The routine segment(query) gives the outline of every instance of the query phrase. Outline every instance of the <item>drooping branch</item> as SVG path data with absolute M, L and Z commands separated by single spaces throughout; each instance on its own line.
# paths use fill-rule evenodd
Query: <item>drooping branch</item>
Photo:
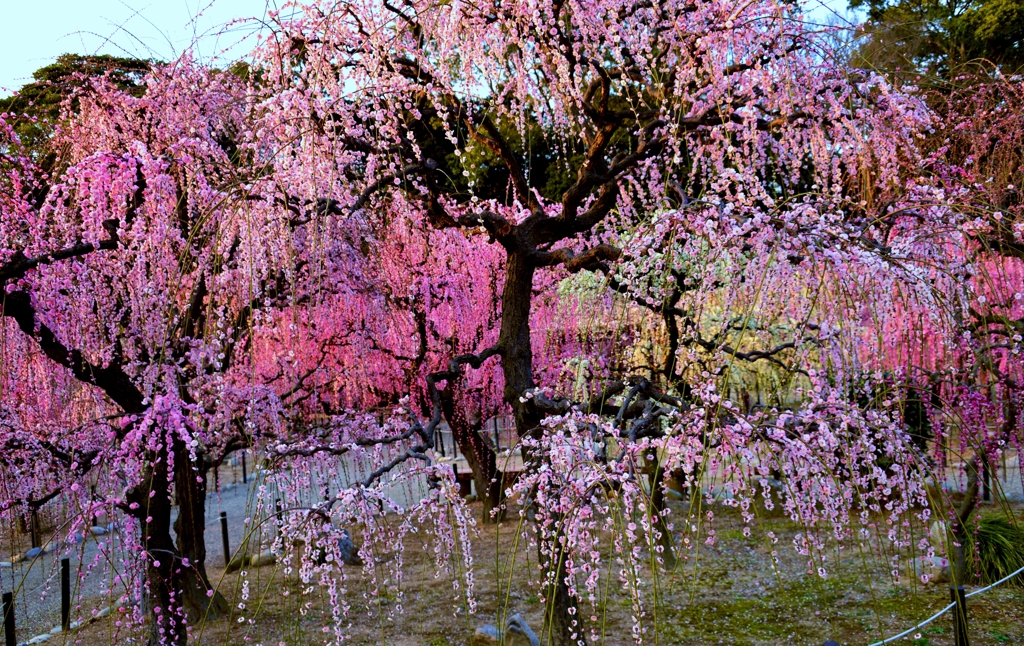
M 143 412 L 146 407 L 144 403 L 145 397 L 119 362 L 112 362 L 105 366 L 92 364 L 81 350 L 68 348 L 47 325 L 38 320 L 30 295 L 24 292 L 17 291 L 6 295 L 0 306 L 3 316 L 13 318 L 23 332 L 31 338 L 35 339 L 40 348 L 49 359 L 70 370 L 78 380 L 97 386 L 127 413 L 134 414 Z
M 21 251 L 15 251 L 11 258 L 0 265 L 0 288 L 10 281 L 22 279 L 33 269 L 62 260 L 84 257 L 97 251 L 114 249 L 120 244 L 119 227 L 130 225 L 144 202 L 144 195 L 146 188 L 146 181 L 139 163 L 136 175 L 136 188 L 128 203 L 123 222 L 116 218 L 105 219 L 101 224 L 109 238 L 95 243 L 89 242 L 79 242 L 63 248 L 29 257 Z

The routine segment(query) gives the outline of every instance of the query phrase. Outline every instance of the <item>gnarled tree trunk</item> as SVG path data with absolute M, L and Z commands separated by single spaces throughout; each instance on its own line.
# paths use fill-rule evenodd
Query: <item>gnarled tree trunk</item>
M 221 594 L 213 589 L 205 568 L 206 551 L 205 538 L 205 512 L 208 465 L 201 455 L 196 462 L 192 462 L 187 452 L 181 450 L 175 458 L 175 493 L 178 506 L 178 515 L 173 526 L 176 537 L 176 546 L 183 560 L 180 576 L 182 600 L 190 626 L 226 615 L 229 609 L 227 602 Z
M 442 393 L 442 408 L 459 449 L 465 457 L 471 470 L 477 494 L 483 505 L 482 518 L 484 523 L 500 522 L 500 509 L 497 515 L 491 515 L 500 505 L 502 484 L 499 477 L 496 455 L 481 435 L 479 422 L 475 424 L 468 420 L 463 407 L 459 406 L 454 392 L 458 384 L 450 384 Z
M 542 552 L 540 557 L 546 581 L 553 572 L 552 577 L 545 590 L 545 612 L 542 643 L 557 646 L 587 646 L 577 602 L 570 592 L 566 562 L 567 557 L 559 546 L 561 545 L 560 535 L 556 535 L 552 543 L 554 550 L 550 561 L 545 560 L 549 557 Z M 558 522 L 562 522 L 561 517 Z
M 652 524 L 657 533 L 656 542 L 662 548 L 661 557 L 663 567 L 668 570 L 674 570 L 676 566 L 675 545 L 668 527 L 667 514 L 667 506 L 664 493 L 664 486 L 667 475 L 661 463 L 657 458 L 655 451 L 645 457 L 651 488 L 651 512 L 655 517 Z
M 140 524 L 142 546 L 147 560 L 144 605 L 145 611 L 150 614 L 149 646 L 183 646 L 187 643 L 186 614 L 182 602 L 182 562 L 171 535 L 171 512 L 170 483 L 168 473 L 166 455 L 151 454 L 149 465 L 143 481 L 128 492 L 127 502 L 135 508 L 130 511 Z
M 504 399 L 513 408 L 517 432 L 520 438 L 535 432 L 540 427 L 541 415 L 531 401 L 520 401 L 523 394 L 536 386 L 533 379 L 530 320 L 534 267 L 526 250 L 509 252 L 506 268 L 506 275 L 502 299 L 502 321 L 498 343 L 501 352 L 504 381 Z M 586 644 L 578 615 L 566 581 L 564 555 L 555 546 L 554 561 L 544 566 L 555 569 L 554 581 L 545 595 L 547 600 L 544 624 L 545 643 L 554 646 L 564 646 Z M 529 455 L 524 454 L 524 468 L 530 469 Z

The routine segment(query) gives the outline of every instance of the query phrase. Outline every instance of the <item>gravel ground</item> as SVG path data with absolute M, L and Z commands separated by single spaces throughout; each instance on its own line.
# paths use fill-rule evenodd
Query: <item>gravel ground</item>
M 72 575 L 72 622 L 87 619 L 99 609 L 115 604 L 124 593 L 112 585 L 113 574 L 104 562 L 120 563 L 121 543 L 116 531 L 103 536 L 92 537 L 58 552 L 49 552 L 40 557 L 0 568 L 0 589 L 15 592 L 16 633 L 20 644 L 60 625 L 61 592 L 60 587 L 60 558 L 69 558 Z M 238 549 L 248 530 L 243 520 L 253 514 L 253 498 L 258 478 L 250 459 L 247 485 L 242 485 L 241 466 L 223 466 L 219 472 L 219 489 L 208 492 L 206 514 L 207 568 L 224 568 L 225 562 L 219 513 L 227 512 L 229 545 L 232 554 Z M 369 464 L 347 462 L 339 466 L 332 489 L 363 477 L 372 470 Z M 426 489 L 406 484 L 389 492 L 401 504 L 409 504 Z M 13 552 L 28 549 L 27 536 L 18 536 L 22 544 L 19 549 L 0 551 L 0 561 L 8 565 L 13 559 Z M 80 569 L 84 574 L 76 581 Z M 101 516 L 100 524 L 108 522 Z
M 116 565 L 121 559 L 116 555 L 121 546 L 117 532 L 92 538 L 67 548 L 63 554 L 49 553 L 37 559 L 0 568 L 0 590 L 15 590 L 15 612 L 18 638 L 20 643 L 42 633 L 48 632 L 60 623 L 60 587 L 59 562 L 62 557 L 69 557 L 72 573 L 82 569 L 84 575 L 76 581 L 71 579 L 74 586 L 72 620 L 88 618 L 95 610 L 115 603 L 122 593 L 111 593 L 112 573 L 104 566 L 105 554 L 116 554 L 111 559 Z M 250 473 L 248 486 L 241 486 L 241 468 L 221 468 L 220 491 L 210 491 L 207 501 L 206 541 L 209 567 L 220 571 L 224 564 L 219 514 L 222 510 L 227 513 L 231 552 L 238 548 L 245 534 L 244 519 L 250 514 L 255 478 Z M 1019 502 L 1024 499 L 1019 462 L 1015 454 L 1007 457 L 1004 468 L 999 468 L 999 478 L 1002 490 L 1009 499 Z M 367 465 L 339 465 L 336 484 L 340 485 L 361 475 Z M 945 486 L 962 490 L 961 478 L 950 475 Z M 12 561 L 10 552 L 0 552 L 0 561 Z M 410 490 L 402 498 L 418 493 Z
M 10 567 L 0 567 L 0 590 L 15 592 L 16 635 L 20 643 L 60 625 L 60 558 L 69 558 L 72 575 L 72 621 L 90 617 L 94 610 L 116 603 L 122 593 L 111 593 L 112 573 L 104 566 L 105 554 L 117 554 L 120 549 L 120 541 L 116 531 L 107 535 L 95 537 L 67 548 L 63 553 L 47 553 L 38 558 L 17 563 Z M 250 473 L 247 487 L 241 486 L 241 468 L 221 470 L 221 491 L 208 493 L 207 504 L 206 541 L 209 565 L 223 566 L 223 551 L 219 515 L 222 510 L 227 513 L 230 548 L 235 551 L 244 535 L 244 522 L 254 479 Z M 0 552 L 0 561 L 11 562 L 12 555 Z M 75 577 L 80 568 L 84 575 L 76 582 Z M 116 564 L 120 559 L 115 556 L 113 560 Z

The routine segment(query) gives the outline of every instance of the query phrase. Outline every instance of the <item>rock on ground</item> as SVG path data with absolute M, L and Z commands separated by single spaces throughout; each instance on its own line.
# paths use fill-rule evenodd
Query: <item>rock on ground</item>
M 508 619 L 504 633 L 491 625 L 485 625 L 477 628 L 470 640 L 470 646 L 498 646 L 502 644 L 506 646 L 539 646 L 539 639 L 520 614 L 516 613 Z M 504 634 L 504 642 L 502 640 Z

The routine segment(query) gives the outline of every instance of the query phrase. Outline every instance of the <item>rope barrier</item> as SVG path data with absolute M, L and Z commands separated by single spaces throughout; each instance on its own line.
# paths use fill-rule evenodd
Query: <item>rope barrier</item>
M 1021 568 L 996 582 L 984 588 L 977 590 L 965 595 L 968 598 L 986 591 L 1007 581 L 1015 576 L 1019 574 L 1024 573 L 1024 567 Z
M 918 629 L 923 627 L 941 616 L 956 606 L 955 602 L 949 604 L 933 616 L 905 631 L 881 641 L 873 643 L 869 646 L 883 646 L 904 637 Z M 968 598 L 985 592 L 1003 583 L 1020 574 L 1024 573 L 1024 567 L 1021 568 L 994 583 L 965 595 Z
M 881 646 L 899 639 L 909 634 L 933 621 L 944 614 L 956 605 L 955 603 L 951 603 L 931 617 L 909 629 L 899 634 L 878 642 L 871 644 L 871 646 Z

